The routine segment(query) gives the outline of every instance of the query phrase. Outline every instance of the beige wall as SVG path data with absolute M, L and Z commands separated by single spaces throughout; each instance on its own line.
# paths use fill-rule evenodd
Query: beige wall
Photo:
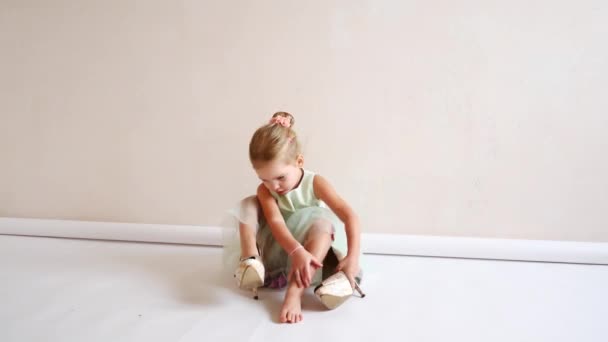
M 362 217 L 364 232 L 375 232 L 515 238 L 608 241 L 608 95 L 608 5 L 603 1 L 343 1 L 45 1 L 1 1 L 0 7 L 0 216 L 205 225 L 218 225 L 223 211 L 256 188 L 256 178 L 247 161 L 247 143 L 254 129 L 278 109 L 293 112 L 306 149 L 307 167 L 327 176 Z

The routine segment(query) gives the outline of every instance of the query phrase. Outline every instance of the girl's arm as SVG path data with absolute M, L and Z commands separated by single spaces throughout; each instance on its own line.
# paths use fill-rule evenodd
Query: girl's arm
M 257 190 L 257 196 L 262 208 L 266 220 L 275 239 L 284 250 L 289 253 L 299 246 L 299 242 L 295 239 L 289 231 L 281 214 L 275 199 L 272 196 L 267 188 L 262 184 L 260 184 Z
M 288 229 L 278 207 L 276 201 L 272 196 L 267 188 L 261 183 L 257 190 L 257 196 L 260 203 L 266 220 L 270 228 L 273 237 L 292 259 L 292 265 L 288 279 L 295 280 L 299 287 L 309 287 L 314 272 L 311 268 L 315 269 L 323 266 L 314 256 L 304 249 L 296 239 L 292 235 Z
M 345 229 L 347 237 L 348 251 L 348 256 L 354 256 L 358 257 L 360 253 L 360 227 L 359 218 L 345 200 L 340 197 L 328 181 L 320 175 L 316 175 L 313 179 L 313 188 L 316 196 L 327 204 L 332 211 L 336 214 L 345 225 Z
M 316 196 L 327 204 L 330 208 L 340 219 L 344 224 L 347 238 L 348 250 L 347 254 L 339 263 L 336 271 L 343 271 L 350 281 L 352 288 L 355 288 L 355 278 L 360 272 L 359 260 L 360 250 L 360 226 L 358 217 L 346 201 L 341 198 L 327 180 L 316 174 L 313 180 L 313 188 Z

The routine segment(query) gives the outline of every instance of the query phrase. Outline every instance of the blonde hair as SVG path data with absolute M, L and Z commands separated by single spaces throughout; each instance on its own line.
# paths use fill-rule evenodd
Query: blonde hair
M 291 162 L 296 160 L 301 151 L 301 146 L 297 138 L 296 132 L 292 128 L 295 122 L 294 116 L 286 112 L 277 112 L 273 114 L 269 123 L 258 128 L 253 135 L 249 145 L 249 158 L 254 168 L 261 163 L 268 162 L 280 159 L 286 162 Z

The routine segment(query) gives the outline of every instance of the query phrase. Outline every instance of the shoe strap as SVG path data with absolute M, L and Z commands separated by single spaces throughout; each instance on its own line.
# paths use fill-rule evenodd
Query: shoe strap
M 241 262 L 247 260 L 253 259 L 257 259 L 257 256 L 249 256 L 251 257 L 242 258 L 238 261 Z

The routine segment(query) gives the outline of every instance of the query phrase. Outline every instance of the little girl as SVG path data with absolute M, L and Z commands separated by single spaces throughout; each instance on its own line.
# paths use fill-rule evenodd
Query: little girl
M 245 289 L 252 289 L 257 300 L 257 288 L 261 286 L 276 288 L 288 286 L 279 319 L 282 322 L 296 323 L 302 320 L 301 307 L 301 297 L 307 287 L 319 284 L 314 292 L 328 308 L 335 308 L 351 296 L 354 288 L 364 297 L 357 285 L 360 280 L 360 230 L 358 217 L 351 208 L 336 192 L 326 179 L 310 171 L 303 169 L 304 159 L 301 153 L 301 146 L 293 129 L 294 117 L 287 112 L 276 112 L 269 123 L 257 129 L 252 138 L 249 147 L 249 156 L 254 170 L 262 183 L 257 187 L 257 195 L 242 200 L 238 212 L 233 213 L 238 220 L 240 255 L 235 273 L 239 287 Z M 238 259 L 230 250 L 238 249 L 235 241 L 227 243 L 225 258 Z

